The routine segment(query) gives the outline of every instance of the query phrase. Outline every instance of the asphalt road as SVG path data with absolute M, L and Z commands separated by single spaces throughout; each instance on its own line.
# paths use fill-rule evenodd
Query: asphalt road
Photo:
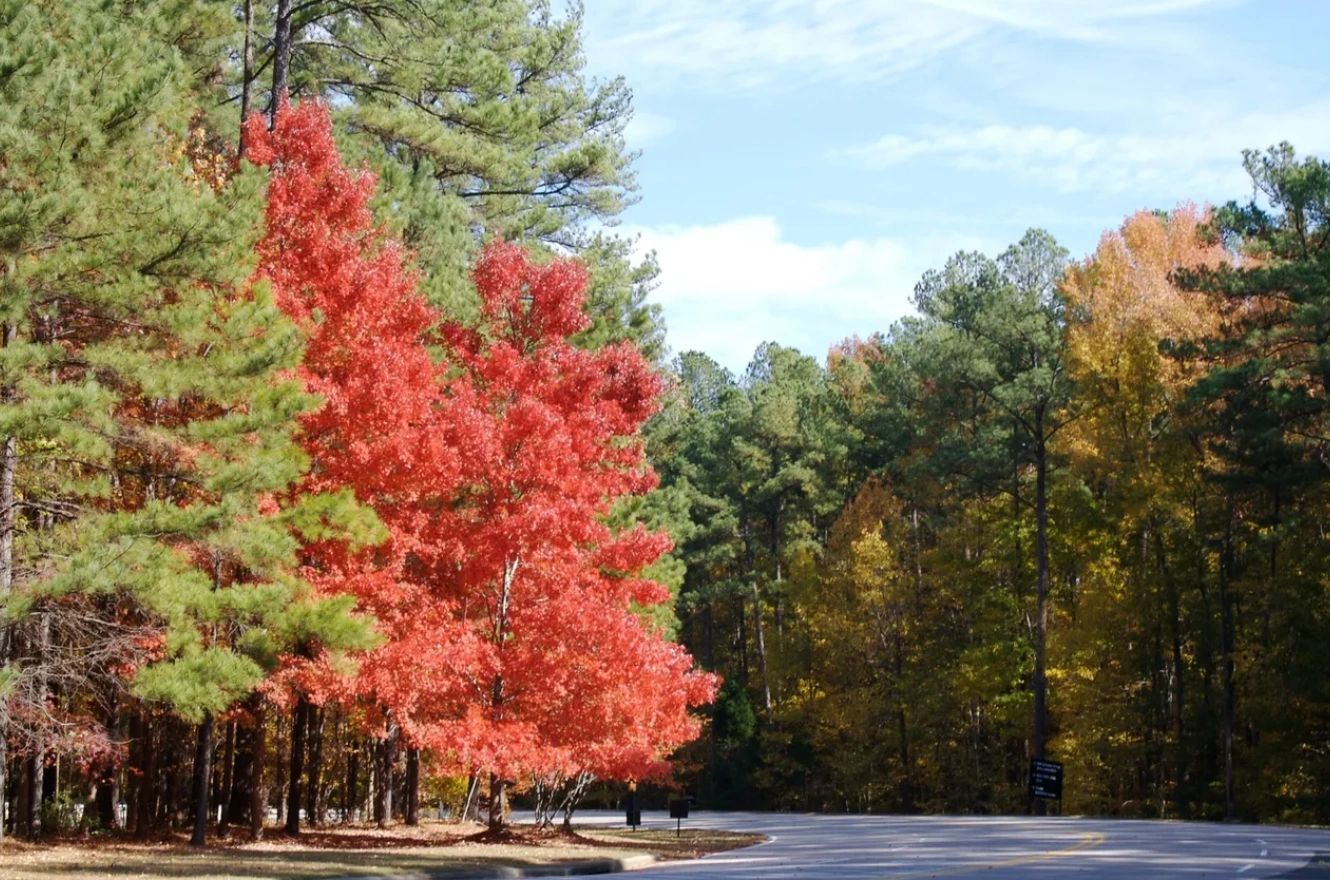
M 795 878 L 807 880 L 923 880 L 927 878 L 964 878 L 1054 880 L 1058 878 L 1133 880 L 1221 878 L 1295 878 L 1299 880 L 1330 880 L 1330 830 L 1229 824 L 1014 817 L 908 817 L 694 812 L 684 827 L 709 827 L 765 833 L 772 839 L 768 843 L 691 862 L 660 865 L 634 873 L 635 880 L 731 880 Z M 622 822 L 622 814 L 578 813 L 574 822 Z M 643 816 L 650 827 L 675 824 L 662 813 Z

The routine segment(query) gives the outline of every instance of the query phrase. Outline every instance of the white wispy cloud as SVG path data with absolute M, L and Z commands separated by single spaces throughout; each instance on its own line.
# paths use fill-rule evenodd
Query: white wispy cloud
M 675 131 L 676 123 L 672 118 L 659 114 L 634 110 L 633 115 L 626 127 L 624 133 L 625 139 L 630 148 L 636 149 L 666 136 Z
M 1220 118 L 1199 110 L 1185 127 L 1156 133 L 1098 133 L 1071 126 L 997 124 L 971 128 L 930 126 L 916 128 L 906 133 L 890 133 L 873 142 L 838 150 L 832 157 L 880 170 L 929 158 L 960 169 L 1009 175 L 1029 179 L 1063 192 L 1093 191 L 1103 193 L 1175 191 L 1178 196 L 1236 195 L 1245 180 L 1239 161 L 1243 148 L 1260 148 L 1288 139 L 1303 153 L 1322 153 L 1330 147 L 1330 99 L 1311 104 L 1280 112 L 1254 112 Z
M 830 345 L 850 335 L 885 330 L 896 319 L 909 312 L 913 285 L 928 266 L 938 265 L 958 248 L 984 246 L 982 242 L 959 239 L 934 239 L 907 242 L 890 238 L 869 238 L 815 245 L 799 245 L 787 239 L 776 220 L 769 216 L 751 216 L 709 225 L 623 228 L 622 233 L 639 236 L 639 249 L 656 252 L 661 268 L 660 286 L 651 297 L 663 307 L 673 350 L 703 350 L 734 371 L 741 371 L 760 342 L 775 340 L 822 359 Z
M 1226 0 L 890 0 L 688 0 L 600 0 L 587 10 L 593 54 L 608 70 L 650 70 L 653 76 L 679 78 L 695 88 L 727 90 L 762 87 L 777 79 L 870 82 L 910 70 L 986 34 L 1008 31 L 1076 41 L 1112 40 L 1115 26 L 1150 20 Z

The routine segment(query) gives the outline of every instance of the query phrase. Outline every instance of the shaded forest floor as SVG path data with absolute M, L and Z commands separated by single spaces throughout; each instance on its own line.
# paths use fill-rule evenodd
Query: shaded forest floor
M 467 839 L 481 829 L 475 825 L 425 820 L 418 828 L 399 826 L 383 830 L 370 826 L 340 826 L 305 832 L 298 841 L 284 837 L 279 830 L 270 829 L 262 843 L 216 840 L 203 850 L 191 849 L 184 834 L 145 843 L 114 837 L 60 840 L 47 843 L 4 842 L 0 847 L 0 878 L 44 878 L 48 880 L 122 880 L 189 877 L 205 880 L 298 880 L 420 872 L 439 877 L 475 875 L 494 868 L 539 866 L 562 862 L 650 855 L 660 859 L 684 859 L 751 845 L 765 839 L 760 835 L 688 828 L 676 839 L 674 831 L 580 828 L 572 835 L 516 825 L 512 839 L 502 843 L 482 843 Z

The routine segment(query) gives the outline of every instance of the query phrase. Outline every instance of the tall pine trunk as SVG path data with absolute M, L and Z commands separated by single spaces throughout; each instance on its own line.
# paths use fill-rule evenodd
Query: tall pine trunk
M 171 738 L 173 745 L 168 754 L 168 795 L 164 819 L 166 828 L 173 831 L 179 830 L 181 817 L 188 797 L 187 790 L 192 779 L 183 771 L 189 750 L 188 743 L 189 737 L 182 735 L 185 729 L 182 723 L 173 722 Z
M 304 773 L 304 760 L 306 748 L 306 735 L 311 705 L 306 696 L 302 694 L 298 698 L 295 705 L 290 746 L 290 754 L 285 831 L 289 836 L 298 836 L 300 832 L 300 813 L 302 805 L 301 786 Z
M 323 749 L 325 736 L 326 710 L 312 705 L 308 708 L 308 732 L 309 754 L 305 795 L 306 821 L 313 828 L 323 823 Z
M 0 441 L 0 604 L 6 603 L 13 584 L 13 547 L 16 524 L 15 483 L 17 464 L 17 444 L 14 435 L 6 435 Z M 7 740 L 9 731 L 7 703 L 0 702 L 0 807 L 2 807 L 7 786 L 6 772 L 8 764 Z M 0 625 L 0 666 L 8 663 L 10 626 L 7 618 Z M 10 347 L 16 334 L 16 325 L 6 322 L 0 332 L 0 347 Z M 0 401 L 7 403 L 13 401 L 14 393 L 9 386 L 0 389 Z M 4 822 L 0 820 L 0 840 L 4 835 Z
M 1168 564 L 1161 532 L 1157 527 L 1154 532 L 1156 563 L 1160 575 L 1166 587 L 1168 601 L 1173 689 L 1174 758 L 1174 797 L 1180 818 L 1189 818 L 1188 787 L 1186 783 L 1188 758 L 1185 734 L 1185 663 L 1183 645 L 1180 594 L 1180 587 Z
M 240 114 L 240 129 L 238 145 L 238 156 L 244 158 L 247 148 L 244 125 L 252 110 L 253 58 L 253 0 L 244 0 L 243 7 L 244 31 L 243 36 Z
M 758 660 L 759 670 L 762 680 L 764 713 L 768 722 L 771 722 L 772 710 L 771 690 L 769 683 L 766 649 L 763 627 L 762 602 L 754 558 L 753 541 L 748 525 L 744 526 L 745 562 L 754 604 L 753 613 L 753 624 Z
M 1236 803 L 1234 787 L 1233 762 L 1234 729 L 1235 721 L 1235 681 L 1233 601 L 1231 583 L 1233 564 L 1233 500 L 1230 492 L 1226 504 L 1225 531 L 1217 567 L 1218 573 L 1221 630 L 1220 641 L 1222 664 L 1223 708 L 1223 752 L 1224 814 L 1226 819 L 1236 819 Z
M 114 830 L 120 827 L 118 814 L 120 769 L 114 760 L 107 760 L 101 767 L 96 779 L 94 798 L 97 811 L 98 825 L 102 830 Z M 122 714 L 119 701 L 113 695 L 106 719 L 106 728 L 114 741 L 122 741 L 126 738 L 122 726 Z
M 136 787 L 136 807 L 135 836 L 141 840 L 147 838 L 154 824 L 156 809 L 156 753 L 152 725 L 147 718 L 140 716 L 138 726 L 140 751 L 139 760 L 140 773 Z
M 914 791 L 913 776 L 910 760 L 906 706 L 903 684 L 904 660 L 904 648 L 903 637 L 898 624 L 894 637 L 894 688 L 897 706 L 898 759 L 901 767 L 901 781 L 899 791 L 900 807 L 903 812 L 910 813 L 914 812 Z
M 251 797 L 252 764 L 254 751 L 254 734 L 252 725 L 241 726 L 237 723 L 235 733 L 234 755 L 231 761 L 231 784 L 230 795 L 227 801 L 223 824 L 227 826 L 234 825 L 242 825 L 247 827 Z
M 266 790 L 264 786 L 264 767 L 266 747 L 266 711 L 261 697 L 255 696 L 253 702 L 254 727 L 248 788 L 250 797 L 249 812 L 250 829 L 249 836 L 251 841 L 257 841 L 262 839 L 267 806 Z
M 277 113 L 282 104 L 286 100 L 288 91 L 288 71 L 291 47 L 291 29 L 292 5 L 291 0 L 277 0 L 274 37 L 273 71 L 270 125 L 275 126 Z
M 190 845 L 201 848 L 206 842 L 207 825 L 209 820 L 210 792 L 212 772 L 212 756 L 214 718 L 211 712 L 205 713 L 202 723 L 198 726 L 197 741 L 193 772 L 194 778 L 194 821 Z
M 219 833 L 224 834 L 228 831 L 228 826 L 232 819 L 231 809 L 233 792 L 236 744 L 236 722 L 232 719 L 227 722 L 222 752 L 222 776 L 218 802 L 221 808 L 219 820 Z
M 1047 703 L 1046 648 L 1048 621 L 1049 575 L 1047 474 L 1048 468 L 1045 428 L 1045 414 L 1042 405 L 1035 410 L 1034 429 L 1036 477 L 1035 497 L 1036 519 L 1036 594 L 1037 601 L 1034 652 L 1032 759 L 1044 760 L 1047 735 Z M 1045 803 L 1040 799 L 1035 799 L 1034 812 L 1039 815 L 1045 814 Z

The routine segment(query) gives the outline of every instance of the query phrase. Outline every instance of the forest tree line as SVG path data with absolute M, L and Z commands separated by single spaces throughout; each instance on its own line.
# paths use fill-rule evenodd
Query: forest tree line
M 769 342 L 738 377 L 696 351 L 667 362 L 663 320 L 646 298 L 658 269 L 606 229 L 636 194 L 623 132 L 632 110 L 626 84 L 584 77 L 579 16 L 558 17 L 542 0 L 0 2 L 0 566 L 4 831 L 33 836 L 71 828 L 261 834 L 271 810 L 288 833 L 331 820 L 418 821 L 422 801 L 502 823 L 513 790 L 550 818 L 575 807 L 597 780 L 672 780 L 708 806 L 865 811 L 1024 812 L 1030 758 L 1064 761 L 1068 812 L 1320 821 L 1330 815 L 1325 462 L 1330 366 L 1330 166 L 1280 147 L 1245 158 L 1257 197 L 1210 210 L 1188 206 L 1130 217 L 1081 261 L 1036 229 L 999 256 L 960 253 L 918 283 L 915 316 L 817 358 Z
M 1253 194 L 1214 210 L 1186 206 L 1130 216 L 1078 261 L 1045 232 L 1032 230 L 999 256 L 960 252 L 915 286 L 916 313 L 879 334 L 837 345 L 825 362 L 771 342 L 760 347 L 742 377 L 695 351 L 676 358 L 679 393 L 650 429 L 653 457 L 686 522 L 679 553 L 688 565 L 678 606 L 684 643 L 724 680 L 706 740 L 688 748 L 697 770 L 690 779 L 710 805 L 823 810 L 1011 813 L 1029 811 L 1028 766 L 1035 756 L 1065 763 L 1065 811 L 1114 815 L 1324 821 L 1330 816 L 1330 577 L 1326 525 L 1330 495 L 1330 164 L 1281 146 L 1245 154 Z

